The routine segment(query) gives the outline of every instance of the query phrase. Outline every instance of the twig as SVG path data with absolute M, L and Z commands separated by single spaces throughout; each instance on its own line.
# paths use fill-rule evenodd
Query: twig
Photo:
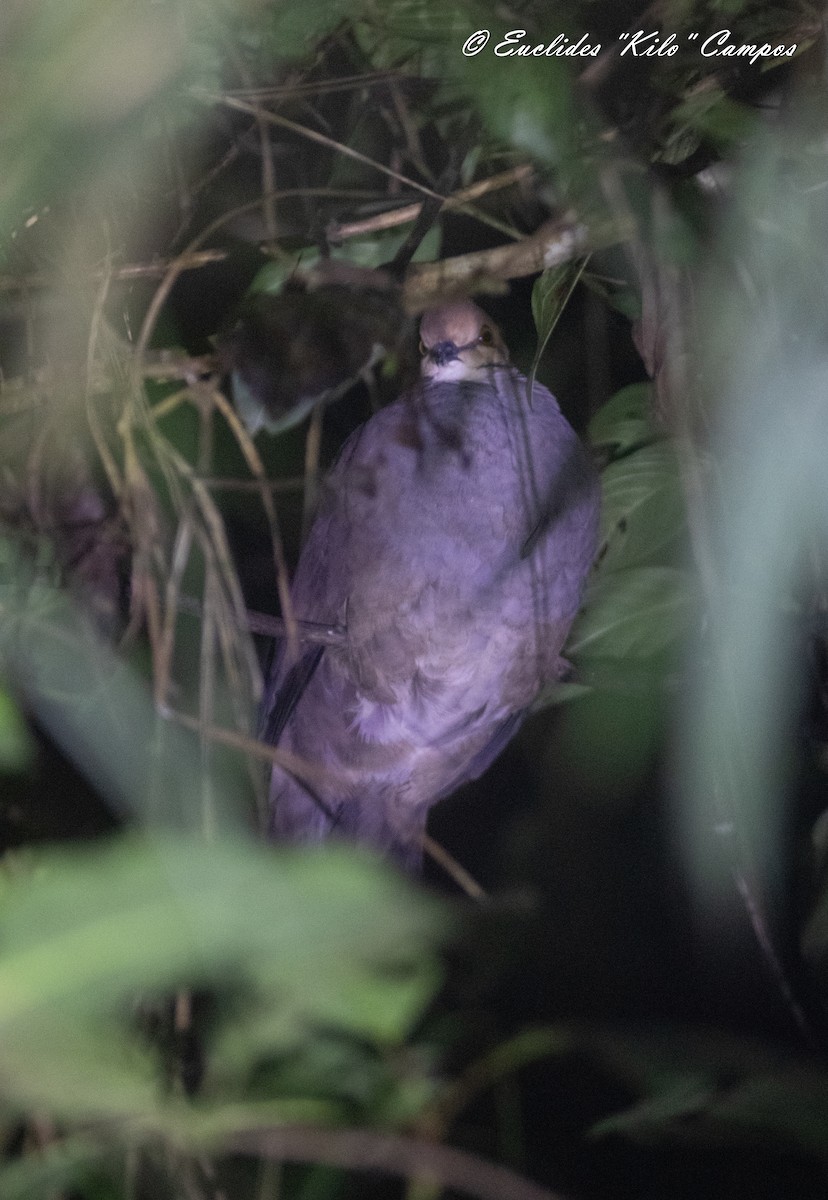
M 466 894 L 477 901 L 481 901 L 487 898 L 487 893 L 461 864 L 439 843 L 430 836 L 424 832 L 421 836 L 421 844 L 424 851 L 433 861 L 443 869 Z
M 357 221 L 339 224 L 332 222 L 327 229 L 327 236 L 333 244 L 352 238 L 393 228 L 416 220 L 422 208 L 422 203 L 418 202 Z M 455 209 L 494 191 L 502 189 L 531 178 L 533 169 L 531 165 L 525 164 L 475 183 L 447 197 L 442 206 L 446 209 Z
M 193 538 L 192 500 L 188 500 L 188 509 L 179 521 L 173 546 L 169 570 L 165 584 L 165 601 L 161 633 L 156 661 L 156 702 L 166 706 L 171 673 L 175 636 L 175 620 L 181 584 L 191 553 Z
M 347 631 L 345 626 L 298 620 L 296 622 L 299 639 L 302 643 L 341 646 L 347 643 Z M 287 623 L 281 618 L 246 609 L 246 628 L 251 633 L 276 639 L 284 639 L 287 635 Z M 202 607 L 199 601 L 190 596 L 178 594 L 177 603 L 179 611 L 201 618 L 202 614 Z
M 302 519 L 302 539 L 303 545 L 308 535 L 315 507 L 319 482 L 319 467 L 325 404 L 317 402 L 312 411 L 305 442 L 303 514 Z
M 407 274 L 403 289 L 404 304 L 409 313 L 414 314 L 428 308 L 437 298 L 444 299 L 452 295 L 467 294 L 483 282 L 502 281 L 544 271 L 577 258 L 600 245 L 610 244 L 623 238 L 623 231 L 617 227 L 591 231 L 571 215 L 559 220 L 546 222 L 532 235 L 519 242 L 430 263 L 412 265 Z
M 289 573 L 272 493 L 267 484 L 265 469 L 254 443 L 235 411 L 220 391 L 213 391 L 213 402 L 224 417 L 244 456 L 248 467 L 260 485 L 260 498 L 268 524 L 273 552 L 278 596 L 285 623 L 288 652 L 289 657 L 294 660 L 298 658 L 298 633 L 290 591 Z
M 104 282 L 110 283 L 146 278 L 158 278 L 163 276 L 174 262 L 180 270 L 195 270 L 215 262 L 224 261 L 228 256 L 228 251 L 217 249 L 209 249 L 170 260 L 160 260 L 150 263 L 127 264 L 120 267 L 107 267 L 90 271 L 86 279 L 91 282 Z M 0 292 L 53 288 L 56 281 L 55 277 L 46 272 L 35 272 L 22 276 L 0 275 Z
M 462 1112 L 482 1093 L 492 1088 L 509 1076 L 514 1076 L 525 1066 L 538 1060 L 571 1051 L 575 1043 L 574 1035 L 570 1030 L 558 1027 L 534 1027 L 530 1026 L 485 1053 L 473 1062 L 439 1094 L 430 1110 L 425 1115 L 425 1126 L 431 1135 L 444 1138 Z
M 236 99 L 231 96 L 211 94 L 194 88 L 193 93 L 200 100 L 224 105 L 290 131 L 362 163 L 395 181 L 431 198 L 443 201 L 447 199 L 436 191 L 404 174 L 320 132 L 264 109 L 260 106 Z M 472 217 L 518 239 L 519 234 L 497 219 L 468 205 L 462 205 Z
M 399 73 L 392 71 L 378 71 L 335 78 L 284 85 L 277 85 L 266 87 L 259 87 L 228 89 L 227 94 L 242 98 L 261 101 L 303 95 L 316 95 L 339 91 L 352 90 L 382 84 L 399 78 Z
M 400 1135 L 361 1129 L 321 1129 L 297 1126 L 283 1126 L 233 1134 L 223 1142 L 223 1148 L 230 1153 L 249 1154 L 280 1161 L 319 1163 L 348 1170 L 375 1171 L 406 1178 L 431 1178 L 445 1188 L 450 1188 L 481 1200 L 561 1200 L 560 1194 L 549 1191 L 506 1168 L 452 1147 Z
M 236 491 L 241 492 L 260 491 L 263 483 L 258 480 L 212 477 L 202 477 L 203 484 L 212 490 Z M 268 479 L 264 481 L 264 486 L 275 492 L 297 492 L 302 490 L 304 486 L 304 476 L 295 476 L 277 480 Z
M 399 124 L 402 129 L 410 158 L 422 175 L 430 181 L 434 183 L 434 178 L 427 165 L 418 129 L 409 111 L 399 86 L 399 80 L 392 78 L 388 84 L 388 90 Z
M 423 194 L 440 199 L 444 198 L 426 186 L 388 167 L 374 159 L 324 134 L 267 110 L 258 105 L 237 99 L 230 95 L 218 95 L 195 90 L 196 97 L 207 102 L 223 105 L 292 132 L 360 162 L 397 181 Z
M 143 377 L 160 381 L 175 379 L 181 379 L 190 383 L 207 375 L 215 373 L 219 370 L 219 363 L 216 355 L 191 356 L 165 350 L 161 350 L 149 357 L 149 361 L 144 362 Z M 160 403 L 150 410 L 154 420 L 164 412 Z
M 358 774 L 343 767 L 335 771 L 314 764 L 286 749 L 266 744 L 240 732 L 211 724 L 207 726 L 198 718 L 167 706 L 163 711 L 163 716 L 213 742 L 224 745 L 248 755 L 277 765 L 312 788 L 324 786 L 331 787 L 354 786 L 360 782 Z

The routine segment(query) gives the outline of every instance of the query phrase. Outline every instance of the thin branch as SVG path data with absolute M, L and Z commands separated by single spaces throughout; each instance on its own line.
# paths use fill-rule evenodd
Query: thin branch
M 163 716 L 213 742 L 227 746 L 243 753 L 279 766 L 287 772 L 312 788 L 354 786 L 361 782 L 358 773 L 341 767 L 335 771 L 316 765 L 286 749 L 270 745 L 237 731 L 214 725 L 204 725 L 200 719 L 175 709 L 167 707 L 163 711 Z
M 296 622 L 299 639 L 302 643 L 341 646 L 347 643 L 347 631 L 345 626 L 298 620 Z M 276 639 L 286 639 L 288 630 L 287 623 L 281 618 L 246 609 L 246 628 L 251 633 Z M 202 614 L 202 607 L 199 601 L 187 595 L 179 595 L 177 601 L 179 611 L 200 618 Z
M 487 898 L 487 894 L 468 871 L 439 843 L 424 832 L 421 836 L 421 844 L 424 851 L 464 892 L 474 900 L 481 901 Z
M 570 216 L 544 223 L 535 233 L 519 242 L 435 262 L 411 265 L 407 274 L 403 290 L 405 307 L 411 314 L 423 311 L 438 298 L 466 294 L 486 283 L 511 279 L 537 273 L 580 257 L 588 251 L 623 239 L 625 231 L 616 225 L 598 229 L 587 229 L 585 224 Z
M 419 202 L 374 215 L 362 220 L 338 224 L 333 222 L 328 226 L 327 235 L 331 243 L 338 243 L 353 237 L 358 237 L 396 227 L 417 220 L 423 204 Z M 443 207 L 447 209 L 456 209 L 494 191 L 503 189 L 531 178 L 534 169 L 528 164 L 524 164 L 477 182 L 446 197 Z
M 220 370 L 217 357 L 213 355 L 190 356 L 168 350 L 161 350 L 156 353 L 150 354 L 143 368 L 143 377 L 160 381 L 181 379 L 191 384 L 195 381 L 216 373 Z M 163 400 L 151 408 L 152 419 L 156 420 L 165 413 Z
M 272 492 L 267 485 L 265 468 L 251 437 L 233 408 L 221 392 L 214 390 L 212 394 L 213 402 L 221 413 L 233 434 L 251 473 L 260 484 L 259 495 L 268 524 L 274 561 L 278 597 L 285 622 L 288 656 L 294 660 L 298 658 L 299 639 L 297 626 L 290 591 L 290 581 L 285 553 Z
M 202 477 L 202 484 L 214 491 L 260 492 L 263 483 L 258 480 L 217 477 Z M 298 492 L 302 490 L 305 482 L 303 476 L 293 476 L 278 480 L 268 479 L 264 481 L 264 485 L 274 492 Z
M 217 249 L 209 249 L 195 253 L 185 254 L 173 260 L 159 260 L 149 263 L 126 264 L 120 267 L 106 267 L 90 271 L 85 280 L 91 282 L 105 281 L 109 283 L 139 279 L 163 277 L 173 263 L 181 271 L 199 269 L 212 263 L 223 261 L 228 257 L 228 251 Z M 48 289 L 55 286 L 56 278 L 47 272 L 34 272 L 23 276 L 0 275 L 0 292 Z
M 280 115 L 266 110 L 260 106 L 237 99 L 230 95 L 216 95 L 197 90 L 193 93 L 200 99 L 212 103 L 223 105 L 292 132 L 336 152 L 351 158 L 421 193 L 441 200 L 445 198 L 426 186 L 388 167 L 374 159 L 328 136 Z
M 398 184 L 403 184 L 428 197 L 444 201 L 445 197 L 427 186 L 403 174 L 327 135 L 255 105 L 235 99 L 231 96 L 206 93 L 197 89 L 192 92 L 198 99 L 226 106 L 290 131 L 363 164 L 394 180 Z M 465 204 L 466 211 L 480 221 L 516 238 L 520 235 L 498 220 Z
M 302 544 L 307 539 L 316 504 L 319 480 L 321 445 L 325 404 L 317 402 L 312 411 L 305 442 L 303 514 L 302 519 Z
M 401 79 L 397 71 L 377 71 L 338 77 L 332 80 L 321 80 L 284 85 L 277 85 L 266 87 L 236 88 L 227 90 L 227 94 L 244 99 L 261 101 L 305 95 L 316 95 L 363 88 Z

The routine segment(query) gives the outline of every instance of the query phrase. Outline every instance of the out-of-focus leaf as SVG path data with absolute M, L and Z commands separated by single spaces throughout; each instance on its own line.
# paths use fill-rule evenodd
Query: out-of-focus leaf
M 136 4 L 126 0 L 68 0 L 63 4 L 4 5 L 0 18 L 0 106 L 4 115 L 0 140 L 4 165 L 0 194 L 0 230 L 20 220 L 28 206 L 40 208 L 53 197 L 56 181 L 64 187 L 100 170 L 102 162 L 118 160 L 128 142 L 132 163 L 143 158 L 140 121 L 142 112 L 182 77 L 189 46 L 180 13 L 170 3 Z
M 574 132 L 578 124 L 573 109 L 572 82 L 564 59 L 523 57 L 519 60 L 508 57 L 495 57 L 489 46 L 475 57 L 458 56 L 456 69 L 472 96 L 485 123 L 493 135 L 514 148 L 524 151 L 537 160 L 552 167 L 572 160 Z
M 25 1200 L 68 1193 L 87 1184 L 90 1176 L 105 1156 L 105 1150 L 83 1136 L 73 1136 L 37 1149 L 37 1154 L 29 1154 L 4 1166 L 0 1171 L 0 1194 L 6 1200 Z
M 568 680 L 557 682 L 543 689 L 532 703 L 531 711 L 536 712 L 548 707 L 565 704 L 589 694 L 592 689 L 590 685 L 577 680 Z
M 0 771 L 13 772 L 23 770 L 30 763 L 33 751 L 33 744 L 25 723 L 15 702 L 9 693 L 0 686 Z
M 710 1030 L 678 1029 L 670 1026 L 645 1032 L 609 1032 L 590 1035 L 587 1052 L 641 1096 L 631 1107 L 600 1120 L 591 1130 L 592 1135 L 622 1134 L 643 1144 L 688 1144 L 702 1146 L 771 1142 L 826 1158 L 825 1125 L 828 1114 L 828 1079 L 824 1071 L 796 1060 L 771 1045 Z
M 698 1070 L 691 1057 L 683 1071 L 677 1063 L 671 1077 L 665 1076 L 651 1095 L 631 1107 L 599 1121 L 590 1131 L 594 1137 L 620 1133 L 642 1144 L 691 1144 L 703 1147 L 770 1143 L 821 1158 L 826 1158 L 825 1130 L 828 1119 L 828 1079 L 823 1073 L 791 1065 L 785 1068 L 747 1073 L 747 1063 L 740 1068 L 741 1081 L 720 1089 L 713 1066 Z
M 640 679 L 630 685 L 630 658 L 617 658 L 596 663 L 589 659 L 584 672 L 586 677 L 599 676 L 588 694 L 562 711 L 556 744 L 578 783 L 579 794 L 594 804 L 616 803 L 625 796 L 632 796 L 642 786 L 663 741 L 667 707 L 663 678 L 664 668 L 660 658 L 632 660 L 635 666 L 642 662 L 655 664 L 649 673 L 649 687 L 642 686 Z
M 588 438 L 591 444 L 598 447 L 606 446 L 612 449 L 615 455 L 623 455 L 654 440 L 656 435 L 651 418 L 652 392 L 650 383 L 631 384 L 617 391 L 594 416 L 588 427 Z
M 611 283 L 590 272 L 585 271 L 583 277 L 583 283 L 599 296 L 613 308 L 631 321 L 637 320 L 641 315 L 641 298 L 639 289 L 625 283 Z
M 200 773 L 197 747 L 182 729 L 161 722 L 154 712 L 146 687 L 101 643 L 66 597 L 53 587 L 41 585 L 28 589 L 9 586 L 0 631 L 0 651 L 6 670 L 40 722 L 66 754 L 72 758 L 115 811 L 149 820 L 159 818 L 169 825 L 199 825 L 201 810 Z M 228 783 L 227 792 L 215 815 L 229 827 L 239 820 L 232 787 Z
M 589 589 L 585 609 L 577 621 L 566 651 L 578 661 L 591 659 L 647 658 L 661 654 L 677 645 L 690 626 L 695 607 L 691 576 L 688 572 L 672 567 L 647 566 L 600 574 Z
M 746 137 L 755 123 L 755 113 L 745 106 L 726 96 L 718 86 L 714 86 L 707 80 L 673 109 L 672 118 L 677 129 L 688 129 L 705 136 L 722 150 L 727 150 L 734 143 Z
M 645 446 L 608 466 L 602 474 L 601 547 L 599 554 L 601 572 L 632 567 L 647 562 L 657 561 L 659 554 L 676 544 L 684 528 L 684 510 L 675 457 L 670 446 L 663 442 Z
M 828 1076 L 822 1071 L 792 1065 L 785 1070 L 761 1073 L 745 1078 L 739 1086 L 730 1088 L 718 1095 L 707 1111 L 705 1125 L 722 1134 L 738 1137 L 772 1138 L 776 1142 L 780 1141 L 825 1161 L 828 1154 L 824 1133 L 828 1124 Z
M 434 946 L 447 926 L 436 904 L 378 862 L 346 850 L 279 854 L 229 840 L 212 847 L 173 838 L 149 843 L 128 839 L 104 847 L 44 855 L 32 877 L 8 889 L 0 918 L 0 1072 L 8 1100 L 70 1115 L 160 1113 L 159 1084 L 153 1058 L 130 1033 L 129 1010 L 136 998 L 188 986 L 206 985 L 242 996 L 243 1031 L 227 1031 L 223 1049 L 247 1056 L 234 1064 L 240 1074 L 261 1057 L 300 1046 L 318 1025 L 379 1044 L 401 1040 L 439 982 Z
M 592 1136 L 597 1137 L 613 1134 L 624 1134 L 642 1140 L 649 1140 L 655 1130 L 661 1130 L 663 1137 L 668 1123 L 677 1119 L 686 1119 L 698 1115 L 713 1096 L 712 1082 L 704 1076 L 697 1076 L 689 1072 L 647 1099 L 623 1111 L 598 1121 L 591 1129 Z
M 699 361 L 705 364 L 709 409 L 716 413 L 715 486 L 699 505 L 707 551 L 705 640 L 692 650 L 679 725 L 683 733 L 676 825 L 700 923 L 717 939 L 742 903 L 733 876 L 750 880 L 749 913 L 765 957 L 795 1020 L 802 1020 L 776 952 L 768 947 L 777 918 L 769 911 L 783 880 L 802 707 L 807 689 L 801 654 L 801 634 L 785 611 L 785 599 L 799 590 L 816 606 L 825 584 L 812 564 L 822 556 L 828 519 L 825 484 L 826 438 L 826 287 L 825 229 L 828 210 L 824 186 L 813 183 L 816 169 L 825 181 L 825 140 L 800 135 L 792 124 L 758 141 L 734 199 L 732 224 L 705 290 L 694 303 L 706 328 Z M 725 853 L 710 853 L 719 829 L 733 829 Z
M 247 29 L 247 41 L 268 56 L 280 59 L 288 59 L 298 57 L 311 50 L 314 45 L 346 17 L 356 15 L 353 0 L 320 0 L 312 5 L 280 4 L 269 6 L 262 12 L 261 6 L 253 0 L 244 0 L 251 5 L 253 19 Z

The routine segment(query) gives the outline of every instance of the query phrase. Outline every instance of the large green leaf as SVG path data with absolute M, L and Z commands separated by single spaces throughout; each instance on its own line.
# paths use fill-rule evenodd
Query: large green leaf
M 474 100 L 485 123 L 492 134 L 505 143 L 550 166 L 559 165 L 572 157 L 577 120 L 574 112 L 572 83 L 566 62 L 563 58 L 512 57 L 494 56 L 494 32 L 492 40 L 481 53 L 472 57 L 457 56 L 456 68 Z M 528 36 L 527 41 L 541 40 Z
M 651 385 L 644 383 L 627 385 L 615 393 L 593 418 L 588 429 L 589 441 L 593 446 L 610 448 L 615 455 L 625 454 L 654 440 L 656 435 L 651 416 L 652 392 Z
M 694 595 L 690 573 L 677 568 L 645 566 L 599 575 L 588 592 L 586 606 L 575 626 L 566 651 L 581 662 L 588 658 L 602 659 L 647 658 L 661 654 L 675 646 L 688 629 L 694 612 Z
M 670 446 L 663 442 L 645 446 L 606 467 L 602 476 L 601 546 L 599 557 L 602 572 L 657 561 L 660 554 L 675 546 L 684 529 L 684 509 L 675 456 Z
M 434 945 L 445 929 L 445 918 L 435 903 L 377 861 L 344 849 L 278 853 L 228 839 L 212 847 L 173 837 L 150 842 L 130 838 L 90 849 L 43 855 L 31 877 L 8 888 L 0 920 L 0 1073 L 6 1101 L 74 1115 L 161 1115 L 162 1108 L 155 1060 L 132 1033 L 129 1015 L 136 998 L 190 986 L 205 986 L 235 997 L 223 1054 L 231 1047 L 241 1058 L 233 1064 L 240 1077 L 260 1058 L 298 1048 L 321 1026 L 382 1046 L 403 1039 L 439 981 Z M 310 1118 L 310 1111 L 293 1107 L 293 1119 Z

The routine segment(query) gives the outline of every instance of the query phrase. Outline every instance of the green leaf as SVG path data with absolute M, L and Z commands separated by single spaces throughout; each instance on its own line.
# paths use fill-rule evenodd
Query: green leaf
M 640 289 L 624 281 L 607 280 L 593 273 L 584 271 L 583 280 L 584 284 L 600 297 L 606 303 L 631 321 L 639 320 L 642 312 Z
M 585 609 L 577 621 L 567 647 L 567 654 L 579 659 L 649 658 L 674 648 L 689 628 L 695 606 L 690 573 L 676 568 L 648 566 L 599 574 L 588 591 Z
M 661 1129 L 664 1136 L 668 1122 L 698 1116 L 712 1097 L 712 1086 L 707 1076 L 689 1073 L 679 1078 L 672 1085 L 661 1090 L 655 1095 L 619 1113 L 602 1119 L 591 1128 L 590 1133 L 594 1138 L 612 1134 L 626 1134 L 634 1138 L 645 1139 L 655 1131 Z
M 674 454 L 670 446 L 663 442 L 645 446 L 607 467 L 602 474 L 601 547 L 598 558 L 601 572 L 627 568 L 658 560 L 659 554 L 676 545 L 685 528 L 683 498 Z
M 672 119 L 678 131 L 690 130 L 703 135 L 724 152 L 734 144 L 746 138 L 756 123 L 756 115 L 750 108 L 726 96 L 720 88 L 705 80 L 673 110 Z
M 640 383 L 624 387 L 614 394 L 592 419 L 588 428 L 588 437 L 591 444 L 598 447 L 610 447 L 617 457 L 652 441 L 657 437 L 651 416 L 652 394 L 651 384 Z
M 572 158 L 577 119 L 573 110 L 572 80 L 562 58 L 495 57 L 489 46 L 474 58 L 460 56 L 456 66 L 472 96 L 485 123 L 493 135 L 513 148 L 524 151 L 539 161 L 554 167 Z
M 7 691 L 0 686 L 0 771 L 18 772 L 23 770 L 30 764 L 33 752 L 33 743 L 27 727 L 15 702 Z
M 294 3 L 270 5 L 263 14 L 259 4 L 253 6 L 253 20 L 249 26 L 250 34 L 260 40 L 262 50 L 280 60 L 299 57 L 311 51 L 315 45 L 344 19 L 355 15 L 355 0 L 319 0 L 310 6 Z
M 217 1040 L 221 1054 L 235 1053 L 234 1071 L 243 1076 L 259 1058 L 301 1047 L 321 1025 L 380 1046 L 402 1040 L 440 982 L 434 948 L 447 927 L 440 908 L 385 865 L 349 850 L 278 853 L 229 839 L 211 847 L 172 837 L 151 842 L 130 838 L 80 851 L 44 854 L 33 876 L 8 888 L 0 918 L 0 1077 L 7 1101 L 70 1115 L 161 1115 L 160 1082 L 153 1057 L 136 1037 L 129 1014 L 136 999 L 196 985 L 237 997 Z M 293 1119 L 309 1119 L 309 1112 L 294 1107 Z
M 87 1183 L 106 1156 L 102 1147 L 83 1137 L 70 1137 L 38 1148 L 37 1153 L 26 1155 L 0 1169 L 0 1194 L 6 1200 L 31 1200 L 35 1197 L 43 1197 L 74 1193 Z

